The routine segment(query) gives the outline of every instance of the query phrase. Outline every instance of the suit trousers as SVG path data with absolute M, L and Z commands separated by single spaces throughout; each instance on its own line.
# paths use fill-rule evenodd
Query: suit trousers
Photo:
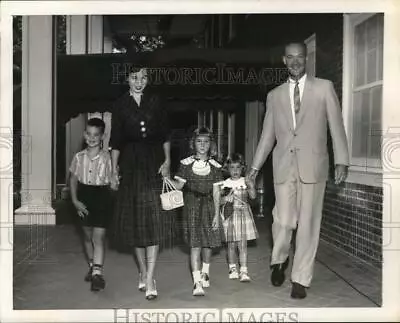
M 273 248 L 271 260 L 271 265 L 283 263 L 289 255 L 290 246 L 293 230 L 297 228 L 294 257 L 293 261 L 291 277 L 292 282 L 296 282 L 304 286 L 309 287 L 312 279 L 316 253 L 318 247 L 324 195 L 326 182 L 310 183 L 303 183 L 300 178 L 299 173 L 296 155 L 294 153 L 288 170 L 289 174 L 287 181 L 280 184 L 274 184 L 276 198 L 276 202 L 272 213 L 273 215 L 272 233 L 273 237 Z

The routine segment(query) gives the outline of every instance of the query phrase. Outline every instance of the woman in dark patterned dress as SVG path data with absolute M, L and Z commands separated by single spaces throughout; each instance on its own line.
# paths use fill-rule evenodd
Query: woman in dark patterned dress
M 171 180 L 178 189 L 184 188 L 183 232 L 185 242 L 191 249 L 191 266 L 194 284 L 193 293 L 194 296 L 204 296 L 204 291 L 203 287 L 209 287 L 210 283 L 209 276 L 209 268 L 212 252 L 212 248 L 220 247 L 222 243 L 223 233 L 220 225 L 219 214 L 215 212 L 214 199 L 213 200 L 214 188 L 214 183 L 220 182 L 222 179 L 221 165 L 212 158 L 214 144 L 212 134 L 208 128 L 200 128 L 195 131 L 191 143 L 191 147 L 194 154 L 191 156 L 181 160 L 179 169 L 174 180 Z
M 162 186 L 162 177 L 169 176 L 170 166 L 170 150 L 169 131 L 166 113 L 162 106 L 158 96 L 144 91 L 148 82 L 146 68 L 137 68 L 130 71 L 129 80 L 130 91 L 122 96 L 116 103 L 112 112 L 112 126 L 110 142 L 112 149 L 112 179 L 111 186 L 117 193 L 113 227 L 111 234 L 111 247 L 123 252 L 129 252 L 135 251 L 139 266 L 139 290 L 146 291 L 146 299 L 151 300 L 157 297 L 156 285 L 153 276 L 160 243 L 163 239 L 164 232 L 160 217 L 161 209 L 160 197 Z

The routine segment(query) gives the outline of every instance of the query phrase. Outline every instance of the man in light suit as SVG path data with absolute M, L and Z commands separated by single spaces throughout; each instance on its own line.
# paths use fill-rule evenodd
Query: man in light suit
M 349 160 L 347 141 L 339 102 L 331 81 L 310 76 L 305 74 L 306 60 L 306 46 L 302 43 L 291 43 L 286 46 L 283 61 L 289 71 L 289 80 L 268 93 L 266 104 L 267 108 L 261 137 L 253 160 L 252 167 L 247 175 L 250 180 L 254 180 L 272 149 L 276 139 L 276 145 L 273 152 L 273 169 L 276 203 L 273 212 L 272 236 L 274 241 L 271 259 L 271 281 L 274 286 L 281 286 L 285 279 L 285 271 L 288 265 L 290 244 L 293 230 L 297 228 L 295 249 L 291 277 L 292 285 L 291 298 L 304 298 L 312 280 L 314 263 L 318 245 L 325 187 L 329 172 L 329 160 L 327 142 L 327 125 L 329 125 L 333 146 L 335 165 L 335 179 L 336 185 L 346 179 Z

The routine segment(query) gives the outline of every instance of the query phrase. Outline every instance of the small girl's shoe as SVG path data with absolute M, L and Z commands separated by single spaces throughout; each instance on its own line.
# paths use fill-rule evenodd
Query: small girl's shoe
M 248 274 L 249 273 L 242 271 L 244 272 L 240 272 L 239 278 L 240 276 L 240 282 L 250 282 L 251 280 Z
M 142 292 L 146 291 L 146 285 L 143 279 L 143 277 L 142 273 L 139 273 L 139 280 L 138 287 L 139 291 L 143 291 Z
M 234 267 L 230 269 L 229 274 L 229 279 L 238 279 L 239 277 L 239 275 L 237 269 Z
M 146 291 L 146 295 L 145 295 L 147 300 L 152 300 L 156 299 L 158 295 L 156 287 L 156 283 L 154 279 L 153 282 L 154 286 L 154 290 L 151 290 L 147 289 Z
M 193 291 L 193 296 L 204 296 L 205 294 L 203 287 L 201 283 L 202 282 L 198 282 L 194 284 Z
M 210 284 L 209 275 L 206 273 L 202 273 L 201 276 L 201 281 L 202 287 L 207 288 L 211 285 Z

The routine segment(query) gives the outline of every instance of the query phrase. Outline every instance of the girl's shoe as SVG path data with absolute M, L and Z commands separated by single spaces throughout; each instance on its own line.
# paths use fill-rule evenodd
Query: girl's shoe
M 99 291 L 105 288 L 105 281 L 102 275 L 96 274 L 92 276 L 91 281 L 91 291 Z
M 202 273 L 201 276 L 201 281 L 202 287 L 207 288 L 211 285 L 210 284 L 209 275 L 206 273 Z
M 139 273 L 139 280 L 138 287 L 139 291 L 143 291 L 142 292 L 146 291 L 146 284 L 143 279 L 142 273 Z
M 234 266 L 234 268 L 231 268 L 229 272 L 229 279 L 238 279 L 239 277 L 239 275 L 237 270 Z
M 247 272 L 240 272 L 239 278 L 240 276 L 240 282 L 250 282 L 251 280 Z
M 205 294 L 203 287 L 201 283 L 202 282 L 198 282 L 194 284 L 193 291 L 193 296 L 204 296 Z
M 152 300 L 156 299 L 158 295 L 156 287 L 156 283 L 154 279 L 153 281 L 154 286 L 154 290 L 152 290 L 146 289 L 146 293 L 145 296 L 147 300 Z

